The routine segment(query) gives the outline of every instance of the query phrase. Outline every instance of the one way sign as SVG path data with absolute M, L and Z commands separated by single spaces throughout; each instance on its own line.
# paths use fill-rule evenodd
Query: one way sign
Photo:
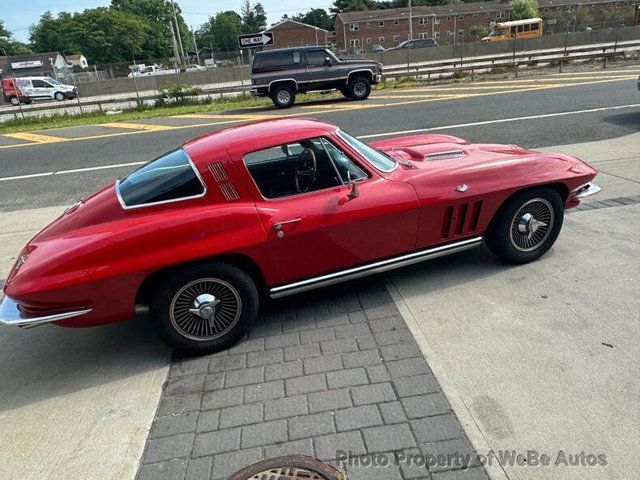
M 263 46 L 268 45 L 272 45 L 274 42 L 273 37 L 273 33 L 269 32 L 264 33 L 260 33 L 243 35 L 238 35 L 238 41 L 240 49 L 251 48 Z

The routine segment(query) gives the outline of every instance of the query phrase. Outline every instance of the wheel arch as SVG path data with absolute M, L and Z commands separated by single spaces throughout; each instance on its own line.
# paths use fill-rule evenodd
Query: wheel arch
M 216 262 L 224 262 L 234 265 L 248 273 L 254 281 L 259 292 L 266 292 L 266 281 L 263 273 L 257 262 L 252 258 L 247 255 L 238 253 L 229 253 L 199 259 L 179 264 L 166 267 L 156 271 L 147 276 L 139 286 L 135 299 L 136 311 L 144 311 L 148 305 L 151 296 L 165 278 L 185 268 L 195 265 Z
M 513 192 L 503 200 L 499 207 L 494 212 L 486 228 L 486 233 L 489 233 L 495 220 L 501 213 L 515 196 L 527 191 L 543 188 L 550 188 L 558 193 L 564 205 L 569 195 L 569 189 L 567 185 L 562 182 L 554 182 L 552 183 L 530 186 L 518 189 Z
M 357 75 L 359 74 L 366 77 L 372 84 L 373 82 L 373 71 L 370 69 L 361 69 L 357 70 L 354 70 L 348 73 L 346 82 L 347 84 L 351 81 L 352 75 Z
M 285 79 L 280 79 L 271 81 L 268 86 L 268 91 L 270 95 L 273 90 L 273 89 L 277 87 L 282 85 L 286 85 L 292 87 L 295 93 L 296 92 L 298 91 L 298 84 L 296 80 L 292 78 L 287 78 Z

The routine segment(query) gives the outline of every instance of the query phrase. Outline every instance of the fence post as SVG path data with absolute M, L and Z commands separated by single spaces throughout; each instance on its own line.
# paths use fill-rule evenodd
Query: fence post
M 134 84 L 134 88 L 136 93 L 136 102 L 139 110 L 141 108 L 139 92 L 137 85 L 135 74 L 135 72 L 132 72 L 132 79 Z M 156 81 L 157 83 L 157 78 Z

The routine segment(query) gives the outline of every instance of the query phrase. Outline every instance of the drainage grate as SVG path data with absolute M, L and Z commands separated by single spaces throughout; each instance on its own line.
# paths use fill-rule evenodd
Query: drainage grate
M 263 460 L 242 469 L 229 477 L 228 480 L 347 480 L 346 474 L 331 465 L 312 458 L 307 456 L 297 455 L 293 455 Z

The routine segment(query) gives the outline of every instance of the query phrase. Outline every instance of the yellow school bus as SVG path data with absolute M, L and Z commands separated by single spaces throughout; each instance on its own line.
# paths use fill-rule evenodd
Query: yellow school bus
M 487 42 L 526 38 L 535 38 L 541 36 L 543 31 L 543 20 L 539 18 L 533 18 L 521 20 L 496 23 L 491 33 L 482 39 L 482 41 Z

